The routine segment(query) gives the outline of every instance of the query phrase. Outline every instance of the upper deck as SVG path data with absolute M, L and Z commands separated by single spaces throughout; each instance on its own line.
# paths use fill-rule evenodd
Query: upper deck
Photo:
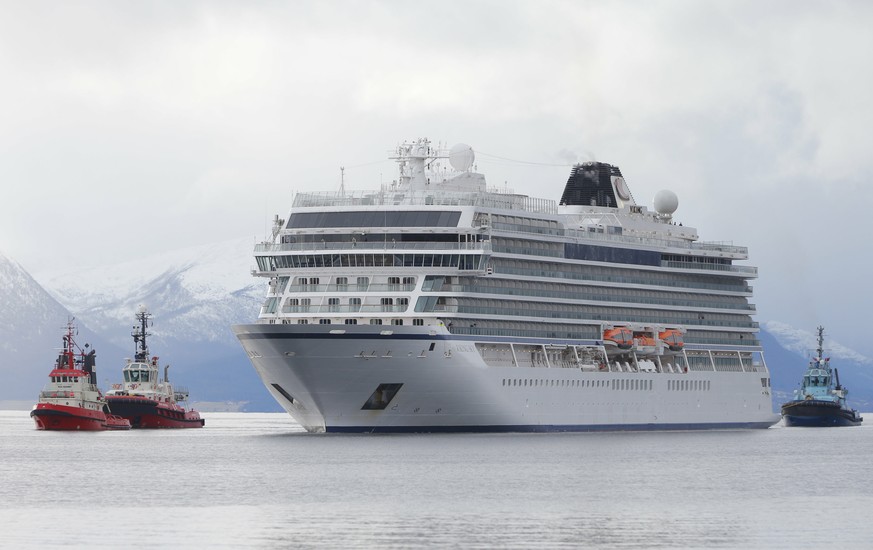
M 312 211 L 333 212 L 372 210 L 434 209 L 446 207 L 457 207 L 482 211 L 506 211 L 522 218 L 550 219 L 558 222 L 552 227 L 535 226 L 520 224 L 515 228 L 502 223 L 492 228 L 480 221 L 473 225 L 473 215 L 462 218 L 469 220 L 469 226 L 459 228 L 466 231 L 473 229 L 483 231 L 490 230 L 507 234 L 538 234 L 546 238 L 568 242 L 594 241 L 638 247 L 687 250 L 691 252 L 710 253 L 740 259 L 748 258 L 748 248 L 728 242 L 697 241 L 695 229 L 660 223 L 643 208 L 628 209 L 624 212 L 602 207 L 576 208 L 569 214 L 560 212 L 557 201 L 523 195 L 492 192 L 481 193 L 432 191 L 428 192 L 398 192 L 382 188 L 379 192 L 365 191 L 344 194 L 330 193 L 299 193 L 295 196 L 292 212 Z M 321 248 L 335 249 L 347 247 L 340 243 L 260 243 L 255 250 L 259 252 L 300 251 Z M 423 243 L 405 244 L 387 242 L 356 242 L 359 248 L 424 248 Z M 459 231 L 446 227 L 433 227 L 434 232 Z M 287 234 L 294 231 L 290 223 L 280 231 Z M 361 224 L 360 229 L 373 229 Z
M 648 257 L 645 264 L 684 270 L 718 271 L 754 278 L 758 270 L 751 266 L 734 265 L 732 261 L 748 259 L 748 249 L 730 242 L 699 242 L 696 229 L 675 223 L 672 216 L 679 202 L 670 190 L 656 193 L 653 210 L 636 203 L 618 167 L 602 163 L 584 163 L 573 167 L 560 201 L 487 188 L 484 176 L 473 171 L 473 151 L 467 146 L 455 146 L 449 154 L 431 147 L 426 139 L 398 146 L 399 178 L 372 191 L 303 192 L 296 195 L 286 221 L 275 216 L 272 239 L 256 245 L 255 256 L 265 256 L 265 265 L 299 265 L 271 255 L 321 254 L 341 252 L 358 253 L 443 252 L 532 255 L 547 258 L 628 257 L 636 251 L 660 255 L 660 262 Z M 397 258 L 388 263 L 383 259 L 362 264 L 397 265 Z M 451 160 L 453 171 L 440 166 L 441 158 Z M 304 263 L 318 268 L 320 257 Z M 262 275 L 272 273 L 273 267 L 261 268 Z
M 341 194 L 324 192 L 316 193 L 297 193 L 293 203 L 293 208 L 381 207 L 390 206 L 467 206 L 508 210 L 537 214 L 557 214 L 558 208 L 557 201 L 530 197 L 525 195 L 509 194 L 488 191 L 483 193 L 456 191 L 403 191 L 395 190 L 388 186 L 384 186 L 378 191 L 361 191 Z

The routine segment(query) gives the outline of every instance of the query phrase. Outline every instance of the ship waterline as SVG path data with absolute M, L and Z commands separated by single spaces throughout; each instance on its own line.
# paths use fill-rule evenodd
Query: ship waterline
M 655 194 L 653 211 L 635 201 L 618 167 L 600 162 L 574 165 L 559 202 L 488 189 L 483 175 L 473 171 L 474 152 L 462 144 L 447 150 L 420 139 L 398 146 L 399 179 L 372 192 L 298 193 L 287 219 L 275 216 L 271 240 L 255 245 L 256 276 L 267 279 L 266 297 L 255 323 L 232 327 L 260 377 L 277 402 L 309 431 L 511 431 L 766 428 L 779 420 L 772 410 L 770 377 L 757 335 L 751 281 L 758 269 L 741 263 L 749 258 L 747 248 L 729 243 L 699 241 L 696 230 L 673 220 L 679 199 L 666 189 Z

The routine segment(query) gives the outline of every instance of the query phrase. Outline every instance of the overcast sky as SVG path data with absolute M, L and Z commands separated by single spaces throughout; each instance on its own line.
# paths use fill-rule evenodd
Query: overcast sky
M 840 342 L 873 356 L 873 340 L 868 335 L 873 224 L 873 2 L 793 1 L 441 2 L 402 1 L 234 2 L 0 2 L 0 249 L 38 275 L 60 264 L 86 266 L 117 263 L 143 254 L 242 237 L 263 237 L 269 216 L 288 213 L 294 190 L 337 190 L 343 165 L 348 188 L 370 188 L 396 176 L 387 154 L 398 142 L 424 136 L 449 144 L 468 142 L 478 153 L 478 168 L 491 182 L 537 196 L 559 199 L 570 168 L 511 163 L 493 157 L 556 165 L 595 159 L 620 166 L 638 202 L 649 204 L 656 191 L 669 187 L 680 197 L 676 220 L 698 228 L 701 239 L 746 245 L 761 277 L 754 282 L 759 322 L 778 321 L 811 331 L 820 323 Z

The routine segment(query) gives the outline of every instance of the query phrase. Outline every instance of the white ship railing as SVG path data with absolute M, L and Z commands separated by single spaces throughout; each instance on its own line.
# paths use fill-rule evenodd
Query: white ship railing
M 358 241 L 353 243 L 345 242 L 299 243 L 260 243 L 255 245 L 254 252 L 287 252 L 298 251 L 317 252 L 326 250 L 335 251 L 343 251 L 349 253 L 364 249 L 388 251 L 395 250 L 443 250 L 462 251 L 466 250 L 487 251 L 491 249 L 491 241 L 467 242 L 414 242 Z
M 373 283 L 366 286 L 351 283 L 346 285 L 328 284 L 299 284 L 289 285 L 288 292 L 387 292 L 398 292 L 403 291 L 408 292 L 414 290 L 415 284 L 379 284 Z
M 388 206 L 395 205 L 414 206 L 470 206 L 553 214 L 557 214 L 557 202 L 553 200 L 529 197 L 524 195 L 438 191 L 419 192 L 403 191 L 357 191 L 339 195 L 335 193 L 299 193 L 294 197 L 293 208 L 328 207 L 359 206 Z
M 568 230 L 567 235 L 581 241 L 594 240 L 630 244 L 642 244 L 662 247 L 721 252 L 739 255 L 745 258 L 748 254 L 748 247 L 738 246 L 729 243 L 717 242 L 694 242 L 686 240 L 621 234 L 612 234 L 604 232 Z
M 541 269 L 523 269 L 501 266 L 498 272 L 493 273 L 499 276 L 508 275 L 513 275 L 525 277 L 560 277 L 580 281 L 588 281 L 635 284 L 681 289 L 699 289 L 725 291 L 750 295 L 754 293 L 752 285 L 746 285 L 741 288 L 732 285 L 698 282 L 678 283 L 670 280 L 653 282 L 641 280 L 633 277 L 601 276 L 563 271 L 548 271 Z
M 575 315 L 571 312 L 522 309 L 510 307 L 466 305 L 438 305 L 432 310 L 437 313 L 450 313 L 472 315 L 485 319 L 509 319 L 522 322 L 535 321 L 542 319 L 575 321 L 580 319 L 580 315 Z M 697 317 L 679 318 L 655 315 L 639 315 L 634 318 L 634 322 L 671 326 L 679 325 L 687 327 L 728 327 L 750 329 L 759 329 L 759 323 L 754 321 L 735 321 L 713 320 Z M 617 323 L 626 322 L 627 317 L 620 314 L 592 314 L 585 314 L 584 321 L 595 321 Z
M 741 273 L 753 275 L 757 275 L 758 271 L 758 267 L 730 265 L 716 264 L 711 264 L 690 262 L 668 261 L 662 261 L 660 266 L 673 268 L 699 270 L 707 270 L 722 271 L 736 273 Z
M 659 299 L 642 296 L 629 296 L 625 298 L 620 298 L 606 295 L 590 294 L 581 289 L 570 291 L 555 291 L 532 289 L 519 289 L 501 286 L 499 281 L 495 287 L 484 283 L 475 285 L 443 283 L 438 293 L 481 294 L 494 295 L 509 299 L 518 297 L 527 298 L 541 298 L 580 301 L 604 302 L 614 304 L 646 304 L 687 307 L 699 307 L 714 308 L 722 310 L 747 311 L 756 311 L 756 305 L 747 303 L 738 303 L 722 301 L 669 299 Z

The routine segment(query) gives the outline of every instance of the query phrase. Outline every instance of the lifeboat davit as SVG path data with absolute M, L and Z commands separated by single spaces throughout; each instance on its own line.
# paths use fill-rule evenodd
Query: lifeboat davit
M 658 333 L 658 337 L 671 351 L 678 352 L 682 350 L 684 346 L 684 342 L 682 337 L 682 333 L 677 329 L 667 329 Z
M 633 344 L 633 334 L 631 330 L 625 327 L 614 327 L 616 328 L 606 329 L 603 334 L 604 344 L 614 346 L 620 349 L 625 350 L 630 349 Z

